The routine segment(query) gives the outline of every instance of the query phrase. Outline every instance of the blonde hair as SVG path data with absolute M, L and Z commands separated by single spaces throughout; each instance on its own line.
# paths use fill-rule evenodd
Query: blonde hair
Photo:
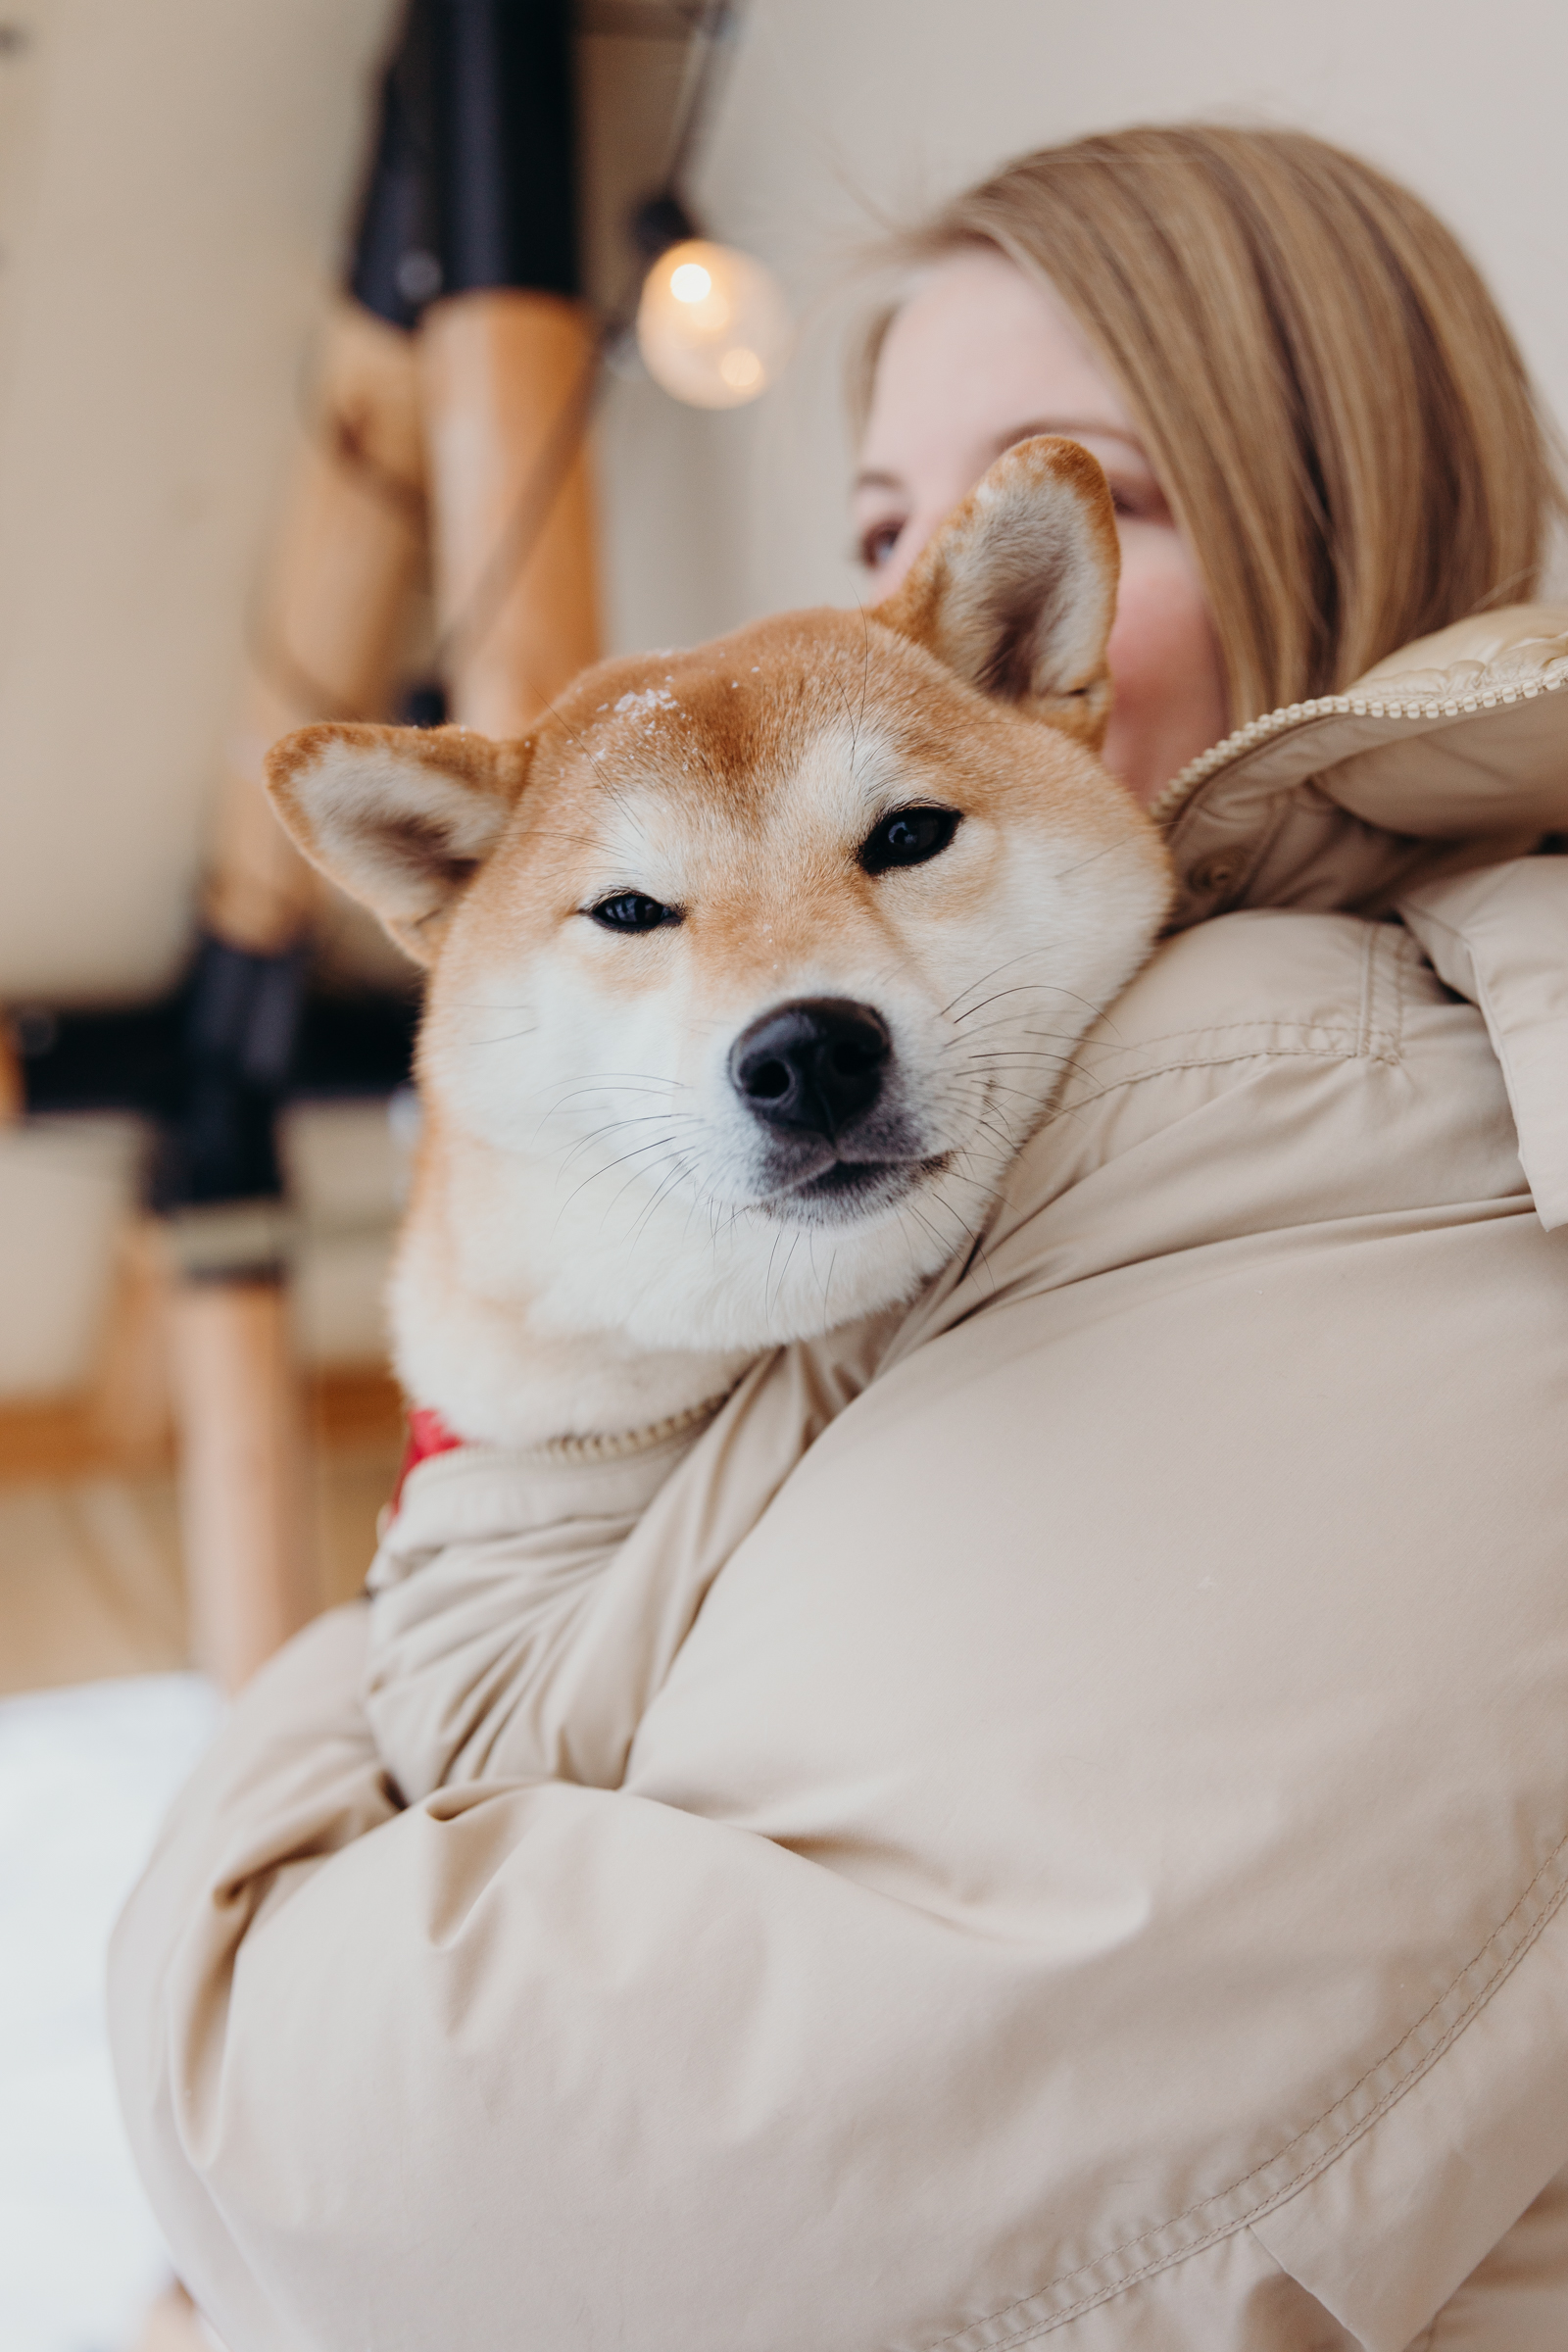
M 1552 443 L 1514 342 L 1480 275 L 1450 233 L 1415 196 L 1357 159 L 1304 133 L 1200 125 L 1134 127 L 1023 157 L 881 247 L 884 262 L 924 265 L 970 245 L 991 245 L 1053 286 L 1130 401 L 1152 465 L 1200 566 L 1221 649 L 1232 726 L 1270 709 L 1339 690 L 1401 645 L 1486 606 L 1527 600 L 1536 592 L 1549 519 L 1567 511 Z M 872 321 L 858 357 L 861 414 L 893 306 Z

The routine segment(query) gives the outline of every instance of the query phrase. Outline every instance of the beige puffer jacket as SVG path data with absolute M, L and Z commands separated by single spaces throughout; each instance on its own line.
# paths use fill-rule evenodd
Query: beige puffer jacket
M 1181 928 L 1085 1045 L 1066 1095 L 1017 1164 L 980 1250 L 903 1314 L 764 1359 L 707 1428 L 639 1446 L 515 1457 L 466 1447 L 416 1469 L 375 1565 L 375 1598 L 316 1625 L 257 1680 L 174 1817 L 120 1930 L 112 1980 L 115 2041 L 130 2129 L 180 2267 L 233 2352 L 993 2352 L 1054 2336 L 1075 2352 L 1561 2352 L 1568 2343 L 1568 858 L 1524 855 L 1568 817 L 1568 618 L 1535 612 L 1448 631 L 1350 695 L 1274 715 L 1200 761 L 1163 804 L 1185 884 Z

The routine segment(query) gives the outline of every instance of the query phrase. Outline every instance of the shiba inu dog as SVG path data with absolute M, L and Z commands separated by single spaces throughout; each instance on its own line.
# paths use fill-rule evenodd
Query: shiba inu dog
M 391 1295 L 397 1366 L 410 1398 L 469 1440 L 514 1446 L 639 1428 L 721 1394 L 759 1351 L 895 1303 L 974 1244 L 1016 1149 L 1039 1121 L 1083 1032 L 1146 958 L 1168 904 L 1168 865 L 1153 827 L 1095 757 L 1110 710 L 1105 651 L 1118 586 L 1116 526 L 1103 475 L 1077 444 L 1044 436 L 1009 450 L 936 537 L 895 596 L 866 614 L 825 610 L 768 619 L 695 650 L 613 661 L 587 671 L 531 737 L 499 744 L 460 729 L 317 724 L 274 748 L 270 790 L 294 839 L 430 970 L 417 1064 L 425 1126 Z

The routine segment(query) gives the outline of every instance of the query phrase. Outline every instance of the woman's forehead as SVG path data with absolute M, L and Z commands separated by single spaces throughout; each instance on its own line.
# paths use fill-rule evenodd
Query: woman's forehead
M 1121 440 L 1131 455 L 1143 454 L 1125 401 L 1094 358 L 1063 305 L 1046 283 L 1025 273 L 995 249 L 976 247 L 934 264 L 892 320 L 882 345 L 857 489 L 897 488 L 921 471 L 936 452 L 961 448 L 980 469 L 1018 439 L 1046 430 L 1084 439 Z

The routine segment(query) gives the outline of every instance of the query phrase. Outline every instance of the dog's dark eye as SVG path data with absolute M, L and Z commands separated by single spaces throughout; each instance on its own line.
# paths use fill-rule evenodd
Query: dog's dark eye
M 959 822 L 959 813 L 940 808 L 906 808 L 890 813 L 876 826 L 858 850 L 858 861 L 864 871 L 875 876 L 891 868 L 917 865 L 937 856 L 951 844 Z
M 620 932 L 644 932 L 680 922 L 680 911 L 642 893 L 624 891 L 587 909 L 592 918 L 607 928 Z

